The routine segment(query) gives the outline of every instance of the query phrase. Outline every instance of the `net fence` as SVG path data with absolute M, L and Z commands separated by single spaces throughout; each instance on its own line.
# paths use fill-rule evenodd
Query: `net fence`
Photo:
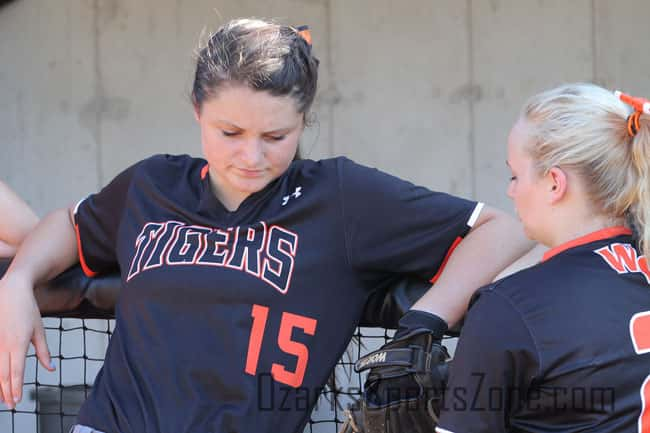
M 104 355 L 115 326 L 114 320 L 61 318 L 45 318 L 44 322 L 48 344 L 57 369 L 50 373 L 39 364 L 31 347 L 26 360 L 23 399 L 14 410 L 0 409 L 0 432 L 23 433 L 67 433 L 75 421 L 80 407 L 92 389 L 93 382 L 104 361 Z M 354 361 L 365 354 L 377 349 L 392 338 L 393 331 L 377 328 L 357 328 L 346 352 L 338 362 L 329 383 L 322 391 L 304 433 L 337 433 L 343 423 L 344 409 L 359 396 L 364 377 L 353 370 Z

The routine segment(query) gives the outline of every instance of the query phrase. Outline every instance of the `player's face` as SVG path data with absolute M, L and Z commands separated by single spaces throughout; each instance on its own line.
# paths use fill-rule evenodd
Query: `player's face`
M 216 96 L 205 101 L 196 115 L 201 131 L 203 153 L 209 164 L 210 178 L 217 196 L 228 209 L 235 210 L 247 196 L 262 189 L 285 172 L 296 154 L 299 139 L 304 127 L 303 114 L 298 112 L 295 101 L 289 96 L 274 96 L 267 92 L 254 90 L 246 86 L 233 84 L 218 89 Z
M 546 197 L 543 179 L 535 168 L 532 158 L 525 149 L 530 139 L 528 133 L 528 127 L 525 121 L 520 119 L 513 127 L 508 138 L 508 157 L 507 162 L 512 174 L 507 192 L 508 196 L 513 200 L 516 212 L 522 223 L 527 236 L 532 239 L 544 243 L 546 229 L 545 225 L 548 220 L 549 209 L 546 205 Z

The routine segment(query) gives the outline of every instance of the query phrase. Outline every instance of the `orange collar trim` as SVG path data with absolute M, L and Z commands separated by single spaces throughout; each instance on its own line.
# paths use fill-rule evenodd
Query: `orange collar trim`
M 205 179 L 207 174 L 209 170 L 209 164 L 204 164 L 206 165 L 202 168 L 200 176 L 201 176 L 201 180 L 203 180 Z
M 624 235 L 631 235 L 633 231 L 626 227 L 620 226 L 610 227 L 593 232 L 581 237 L 572 240 L 555 247 L 549 250 L 543 255 L 542 262 L 543 262 L 562 252 L 572 248 L 592 242 L 617 236 Z

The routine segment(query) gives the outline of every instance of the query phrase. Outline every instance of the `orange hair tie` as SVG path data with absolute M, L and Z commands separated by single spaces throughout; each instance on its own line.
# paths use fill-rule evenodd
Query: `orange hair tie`
M 304 25 L 300 26 L 295 29 L 297 34 L 310 46 L 312 46 L 312 38 L 311 33 L 308 26 Z
M 642 113 L 638 111 L 636 111 L 629 116 L 628 115 L 627 124 L 627 130 L 630 137 L 635 137 L 638 132 L 640 128 L 639 120 L 640 116 Z
M 644 98 L 638 97 L 633 97 L 619 91 L 614 91 L 615 96 L 625 103 L 633 107 L 634 112 L 627 117 L 627 131 L 630 137 L 634 137 L 638 132 L 640 128 L 640 116 L 644 113 L 650 115 L 650 101 Z

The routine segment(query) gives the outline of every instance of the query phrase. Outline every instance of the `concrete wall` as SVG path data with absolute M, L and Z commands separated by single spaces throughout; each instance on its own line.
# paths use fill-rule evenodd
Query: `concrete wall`
M 320 122 L 303 138 L 303 152 L 313 158 L 344 154 L 433 188 L 477 198 L 510 210 L 511 206 L 504 194 L 508 174 L 504 166 L 506 134 L 522 102 L 529 94 L 564 81 L 586 80 L 650 96 L 649 59 L 645 46 L 650 30 L 643 20 L 650 12 L 650 2 L 642 0 L 434 0 L 409 0 L 403 3 L 385 0 L 142 0 L 138 1 L 116 0 L 17 0 L 0 11 L 0 177 L 14 188 L 40 213 L 75 200 L 99 188 L 130 163 L 156 152 L 200 154 L 198 133 L 188 100 L 193 68 L 192 54 L 203 29 L 212 29 L 233 16 L 277 17 L 286 23 L 310 23 L 322 67 L 320 94 L 315 109 Z

